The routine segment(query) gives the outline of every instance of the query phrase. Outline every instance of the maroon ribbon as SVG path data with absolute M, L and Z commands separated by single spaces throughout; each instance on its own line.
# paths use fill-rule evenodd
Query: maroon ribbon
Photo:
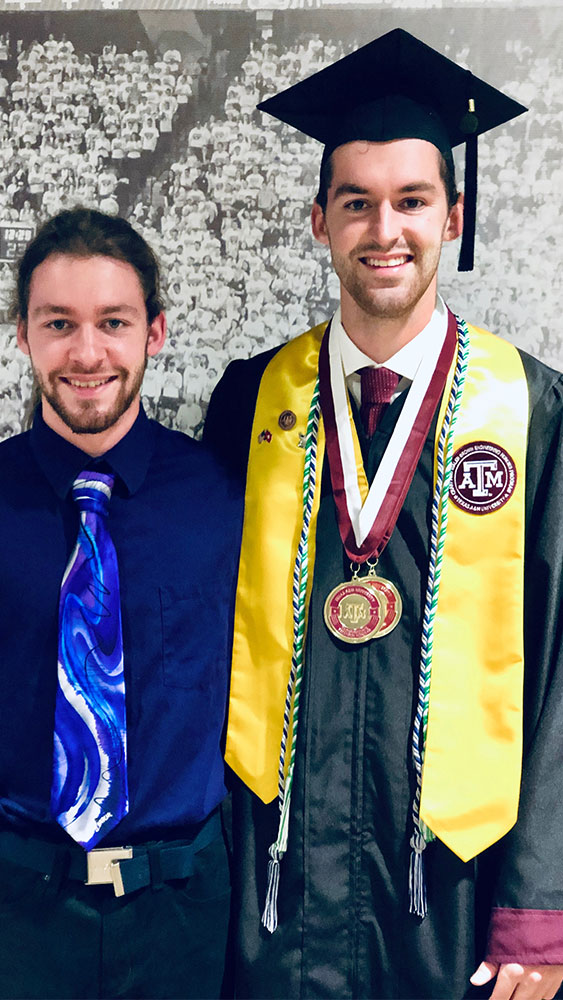
M 328 342 L 330 323 L 325 332 L 321 346 L 319 360 L 319 386 L 320 400 L 326 436 L 326 449 L 340 533 L 345 550 L 351 561 L 361 563 L 370 559 L 377 559 L 389 541 L 409 488 L 437 406 L 441 398 L 455 353 L 457 341 L 457 324 L 454 316 L 448 309 L 448 323 L 446 335 L 433 375 L 383 501 L 373 525 L 361 546 L 357 546 L 354 532 L 347 504 L 341 455 L 338 440 L 334 404 L 331 387 Z

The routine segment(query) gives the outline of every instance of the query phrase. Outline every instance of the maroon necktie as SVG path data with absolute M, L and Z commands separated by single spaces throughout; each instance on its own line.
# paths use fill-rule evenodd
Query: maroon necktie
M 372 436 L 381 417 L 396 390 L 399 380 L 399 375 L 386 367 L 364 367 L 359 372 L 361 379 L 361 402 L 360 413 L 365 430 L 368 437 Z

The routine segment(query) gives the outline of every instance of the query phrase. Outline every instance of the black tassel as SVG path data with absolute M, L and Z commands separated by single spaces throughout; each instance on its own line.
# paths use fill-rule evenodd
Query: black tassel
M 461 248 L 458 266 L 458 271 L 472 271 L 474 264 L 474 255 L 477 195 L 477 164 L 478 160 L 477 145 L 477 135 L 475 134 L 467 137 L 466 146 L 464 193 L 464 223 Z
M 473 88 L 473 78 L 471 73 L 467 70 L 468 108 L 460 123 L 460 131 L 467 136 L 466 143 L 464 193 L 464 224 L 460 254 L 458 265 L 458 271 L 473 271 L 476 219 L 477 195 L 478 154 L 477 139 L 479 128 L 479 120 L 476 113 L 475 102 L 471 96 Z

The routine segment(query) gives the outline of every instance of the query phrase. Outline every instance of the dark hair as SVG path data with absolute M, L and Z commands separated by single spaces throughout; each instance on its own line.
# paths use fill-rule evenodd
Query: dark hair
M 453 208 L 458 199 L 458 194 L 455 175 L 455 167 L 452 153 L 439 151 L 440 155 L 439 169 L 441 178 L 444 184 L 449 209 Z M 333 177 L 332 154 L 322 159 L 321 164 L 319 183 L 319 188 L 315 199 L 325 213 L 326 211 L 328 192 Z
M 33 272 L 51 254 L 63 254 L 80 258 L 86 258 L 97 255 L 109 257 L 131 265 L 137 273 L 144 295 L 148 321 L 152 321 L 163 309 L 160 290 L 159 266 L 156 256 L 144 239 L 125 219 L 82 207 L 62 211 L 44 223 L 27 247 L 17 265 L 16 299 L 13 310 L 23 320 L 27 319 L 30 285 Z

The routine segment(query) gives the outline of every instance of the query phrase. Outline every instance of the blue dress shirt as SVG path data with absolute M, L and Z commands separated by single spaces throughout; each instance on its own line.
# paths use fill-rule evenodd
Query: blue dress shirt
M 108 522 L 119 564 L 127 708 L 128 771 L 131 811 L 102 842 L 102 846 L 140 842 L 161 837 L 184 836 L 208 816 L 225 795 L 221 746 L 227 696 L 231 622 L 242 506 L 240 495 L 202 444 L 150 421 L 142 411 L 128 434 L 102 458 L 116 475 Z M 68 837 L 50 817 L 54 710 L 57 678 L 58 589 L 78 533 L 78 511 L 69 493 L 76 474 L 99 463 L 49 429 L 38 411 L 32 429 L 0 444 L 0 549 L 3 555 L 0 582 L 0 827 L 56 841 Z

